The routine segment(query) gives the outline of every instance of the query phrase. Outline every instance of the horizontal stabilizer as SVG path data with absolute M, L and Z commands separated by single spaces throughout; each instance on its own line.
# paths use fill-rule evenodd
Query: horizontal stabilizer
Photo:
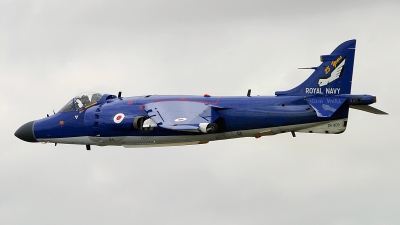
M 346 98 L 334 97 L 309 97 L 311 98 L 306 98 L 306 100 L 312 107 L 316 112 L 318 117 L 331 117 L 336 110 L 346 101 Z
M 351 108 L 367 112 L 375 114 L 385 115 L 389 114 L 385 112 L 368 105 L 350 105 L 350 109 Z

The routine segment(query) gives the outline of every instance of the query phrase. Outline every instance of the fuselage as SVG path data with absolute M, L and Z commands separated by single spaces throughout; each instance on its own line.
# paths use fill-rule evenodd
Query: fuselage
M 340 133 L 344 131 L 348 114 L 348 107 L 342 106 L 332 117 L 326 118 L 317 117 L 315 112 L 306 101 L 304 97 L 294 96 L 266 97 L 268 96 L 236 97 L 188 96 L 154 95 L 118 98 L 112 95 L 104 95 L 100 101 L 88 107 L 77 108 L 73 111 L 61 112 L 33 122 L 33 137 L 40 142 L 93 145 L 121 145 L 127 147 L 174 145 L 197 144 L 206 143 L 210 141 L 244 137 L 259 137 L 293 131 L 300 132 L 320 132 L 314 129 L 319 126 L 325 126 L 323 133 Z M 218 131 L 211 134 L 206 134 L 199 132 L 176 131 L 156 127 L 152 129 L 135 129 L 133 124 L 136 117 L 147 116 L 144 105 L 155 102 L 197 102 L 215 107 L 220 119 L 214 122 L 218 125 Z M 119 112 L 124 115 L 123 121 L 116 123 L 114 119 Z

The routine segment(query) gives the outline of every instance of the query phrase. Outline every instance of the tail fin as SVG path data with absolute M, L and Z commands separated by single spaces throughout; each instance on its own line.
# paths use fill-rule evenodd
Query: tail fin
M 298 95 L 302 96 L 313 95 L 327 95 L 350 94 L 352 81 L 354 58 L 355 54 L 356 40 L 349 40 L 340 45 L 329 55 L 321 55 L 321 65 L 315 69 L 308 79 L 298 86 L 288 91 L 278 91 L 274 93 L 277 95 Z

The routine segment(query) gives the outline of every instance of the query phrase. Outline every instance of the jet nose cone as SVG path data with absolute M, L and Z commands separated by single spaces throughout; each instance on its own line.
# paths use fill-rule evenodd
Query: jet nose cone
M 17 130 L 14 134 L 15 136 L 24 141 L 29 142 L 38 142 L 35 137 L 34 134 L 33 129 L 33 125 L 35 121 L 31 121 L 23 125 L 18 129 Z

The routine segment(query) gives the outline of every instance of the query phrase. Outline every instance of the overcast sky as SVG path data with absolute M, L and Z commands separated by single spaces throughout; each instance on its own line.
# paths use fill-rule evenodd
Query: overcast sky
M 400 224 L 400 142 L 399 134 L 400 36 L 400 4 L 399 0 L 387 1 L 315 1 L 250 0 L 212 1 L 155 0 L 139 1 L 40 1 L 0 0 L 0 93 L 2 97 L 0 108 L 0 135 L 2 142 L 0 153 L 0 224 L 228 224 L 296 224 L 363 225 Z M 117 94 L 120 90 L 124 96 L 154 94 L 245 95 L 250 87 L 254 95 L 270 95 L 296 86 L 308 77 L 310 71 L 296 68 L 320 65 L 319 55 L 330 53 L 338 44 L 350 39 L 357 39 L 352 93 L 377 95 L 378 102 L 373 106 L 388 112 L 390 116 L 379 116 L 351 109 L 347 131 L 339 135 L 299 134 L 294 138 L 287 134 L 257 139 L 251 138 L 213 142 L 206 145 L 133 149 L 93 146 L 91 151 L 86 151 L 84 146 L 25 143 L 14 136 L 15 130 L 26 122 L 42 118 L 58 110 L 77 94 L 89 91 Z

